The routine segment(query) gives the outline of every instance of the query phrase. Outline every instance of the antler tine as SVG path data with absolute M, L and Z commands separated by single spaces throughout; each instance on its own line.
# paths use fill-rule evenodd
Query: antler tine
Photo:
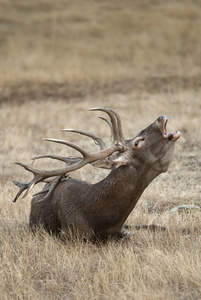
M 113 130 L 111 121 L 108 119 L 104 117 L 100 116 L 97 117 L 105 121 L 109 126 L 111 131 L 112 141 L 113 143 L 114 141 Z
M 35 182 L 38 180 L 43 181 L 45 178 L 50 177 L 61 175 L 60 172 L 61 171 L 63 175 L 64 174 L 68 172 L 68 166 L 62 170 L 55 170 L 55 172 L 50 171 L 46 170 L 38 170 L 29 166 L 25 164 L 20 162 L 19 162 L 14 163 L 21 166 L 26 170 L 31 172 L 34 174 L 34 178 L 33 181 Z M 85 159 L 88 158 L 89 155 L 88 154 L 85 150 L 78 146 L 72 143 L 65 140 L 42 138 L 45 140 L 49 141 L 63 144 L 71 147 L 75 149 L 82 154 Z M 79 158 L 78 157 L 78 161 L 76 157 L 76 163 L 83 161 L 83 159 Z M 61 160 L 61 157 L 59 156 L 55 156 L 51 155 L 55 158 L 53 159 L 57 159 Z M 51 157 L 52 156 L 47 155 L 42 156 L 45 157 Z M 30 184 L 32 183 L 31 181 Z M 36 176 L 36 180 L 35 178 Z
M 24 191 L 28 188 L 29 184 L 27 183 L 21 183 L 15 180 L 12 180 L 12 181 L 15 185 L 19 187 L 20 190 L 18 192 L 16 196 L 13 201 L 14 202 L 18 201 L 17 200 L 23 192 Z
M 121 141 L 125 140 L 124 139 L 122 127 L 120 115 L 115 111 L 112 109 L 109 110 L 115 115 L 117 122 L 118 130 Z
M 69 166 L 80 161 L 81 159 L 82 161 L 82 158 L 74 157 L 66 157 L 54 155 L 42 155 L 40 156 L 35 157 L 31 160 L 35 161 L 36 159 L 47 158 L 55 159 L 65 162 L 67 166 Z
M 21 166 L 26 170 L 32 172 L 34 176 L 33 175 L 33 179 L 30 182 L 26 184 L 22 184 L 18 182 L 14 181 L 14 182 L 20 189 L 20 190 L 17 195 L 15 199 L 14 198 L 14 203 L 17 200 L 24 190 L 27 190 L 25 194 L 24 194 L 22 198 L 25 198 L 30 191 L 34 186 L 36 184 L 43 181 L 45 178 L 46 177 L 42 176 L 41 172 L 27 165 L 20 162 L 16 162 L 14 163 Z
M 84 156 L 82 157 L 87 157 L 88 155 L 88 153 L 83 149 L 77 145 L 73 143 L 66 141 L 67 140 L 55 139 L 43 138 L 43 140 L 44 140 L 57 143 L 63 144 L 73 148 L 79 152 Z
M 124 142 L 121 139 L 119 132 L 118 125 L 118 121 L 115 114 L 111 109 L 107 108 L 95 107 L 97 108 L 91 108 L 88 110 L 95 111 L 102 111 L 108 114 L 110 118 L 112 125 L 112 130 L 113 140 L 114 140 L 116 144 L 121 144 Z
M 34 168 L 31 167 L 23 163 L 19 162 L 15 162 L 16 165 L 20 165 L 21 166 L 26 170 L 32 172 L 34 175 L 36 173 Z
M 87 131 L 74 129 L 60 129 L 63 131 L 70 132 L 79 133 L 79 134 L 87 136 L 93 139 L 95 142 L 96 143 L 99 145 L 100 149 L 101 150 L 102 150 L 106 147 L 104 141 L 98 136 L 93 133 Z
M 41 177 L 38 181 L 37 179 L 37 175 L 34 175 L 34 176 L 33 180 L 29 183 L 28 187 L 22 198 L 22 199 L 25 198 L 34 186 L 35 184 L 40 182 L 44 179 L 42 178 Z

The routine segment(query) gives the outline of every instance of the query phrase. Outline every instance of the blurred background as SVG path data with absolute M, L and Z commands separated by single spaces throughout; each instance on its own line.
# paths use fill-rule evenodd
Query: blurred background
M 0 21 L 0 67 L 1 102 L 6 100 L 23 101 L 41 98 L 45 99 L 55 97 L 64 99 L 83 98 L 90 95 L 116 93 L 127 93 L 133 90 L 153 92 L 159 91 L 172 92 L 179 89 L 195 89 L 200 87 L 201 63 L 201 4 L 199 0 L 184 1 L 146 0 L 113 0 L 109 1 L 79 0 L 74 1 L 64 0 L 55 1 L 43 0 L 28 1 L 24 0 L 1 0 Z

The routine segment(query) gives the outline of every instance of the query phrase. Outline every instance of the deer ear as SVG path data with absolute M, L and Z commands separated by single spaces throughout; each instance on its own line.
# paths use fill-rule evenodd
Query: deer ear
M 129 164 L 125 156 L 121 153 L 115 153 L 105 159 L 101 160 L 91 163 L 91 165 L 98 168 L 111 169 L 115 169 L 121 166 Z

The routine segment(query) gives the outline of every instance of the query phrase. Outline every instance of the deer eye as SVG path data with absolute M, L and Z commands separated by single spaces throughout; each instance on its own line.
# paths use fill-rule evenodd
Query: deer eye
M 141 142 L 145 140 L 145 138 L 141 137 L 140 137 L 135 140 L 137 141 L 133 141 L 133 147 L 138 148 L 136 147 L 141 146 Z

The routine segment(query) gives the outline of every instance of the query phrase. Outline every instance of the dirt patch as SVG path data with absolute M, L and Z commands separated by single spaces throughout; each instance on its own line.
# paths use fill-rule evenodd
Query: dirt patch
M 94 96 L 100 94 L 104 96 L 112 93 L 127 94 L 134 90 L 139 92 L 144 91 L 150 93 L 173 92 L 179 89 L 193 89 L 195 90 L 201 87 L 201 75 L 189 77 L 180 77 L 176 76 L 168 77 L 150 77 L 142 79 L 128 79 L 123 81 L 109 82 L 103 82 L 105 83 L 97 82 L 89 83 L 85 81 L 73 83 L 64 82 L 60 83 L 50 82 L 52 83 L 40 83 L 28 82 L 12 85 L 6 85 L 1 87 L 0 94 L 0 104 L 7 102 L 23 103 L 23 102 L 32 100 L 49 99 L 63 99 L 69 101 L 73 99 L 82 99 L 88 96 Z

